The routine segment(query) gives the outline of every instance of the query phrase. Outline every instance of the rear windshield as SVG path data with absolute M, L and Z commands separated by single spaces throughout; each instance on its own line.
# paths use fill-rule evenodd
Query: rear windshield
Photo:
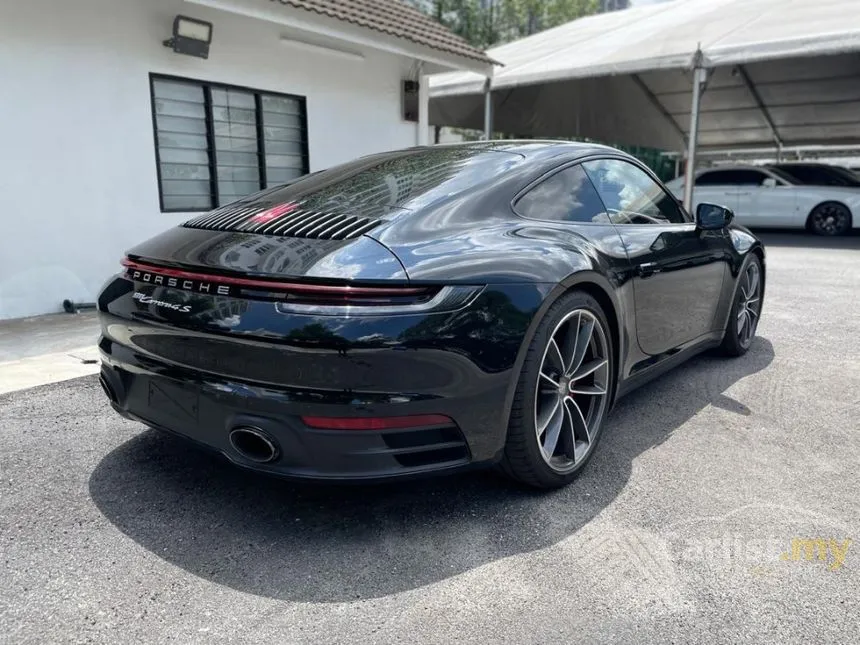
M 457 146 L 392 152 L 367 157 L 306 176 L 267 195 L 267 199 L 272 199 L 278 202 L 301 202 L 303 209 L 324 212 L 343 212 L 377 219 L 394 208 L 418 209 L 455 196 L 504 173 L 523 161 L 522 155 L 509 152 Z

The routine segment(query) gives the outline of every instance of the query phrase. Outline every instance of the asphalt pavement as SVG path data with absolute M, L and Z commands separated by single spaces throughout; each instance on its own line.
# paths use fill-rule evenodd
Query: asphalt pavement
M 293 484 L 243 472 L 178 440 L 120 418 L 110 410 L 93 375 L 0 396 L 0 641 L 12 643 L 534 643 L 795 643 L 860 641 L 860 475 L 860 237 L 832 241 L 796 234 L 768 234 L 768 286 L 759 334 L 747 356 L 737 359 L 702 356 L 624 399 L 612 415 L 598 451 L 582 476 L 571 487 L 552 493 L 526 492 L 487 472 L 397 485 L 335 487 Z

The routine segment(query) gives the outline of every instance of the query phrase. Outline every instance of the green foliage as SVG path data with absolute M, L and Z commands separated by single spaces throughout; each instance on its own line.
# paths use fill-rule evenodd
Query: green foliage
M 508 0 L 500 3 L 502 7 L 502 13 L 500 33 L 504 41 L 513 40 L 546 30 L 574 20 L 583 16 L 595 13 L 599 10 L 599 4 L 597 0 Z
M 409 0 L 414 6 L 431 15 L 474 46 L 484 49 L 533 34 L 597 12 L 599 8 L 599 0 Z

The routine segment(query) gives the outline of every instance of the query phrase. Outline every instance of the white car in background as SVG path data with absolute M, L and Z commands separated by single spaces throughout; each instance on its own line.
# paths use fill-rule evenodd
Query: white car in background
M 848 233 L 852 228 L 860 228 L 860 188 L 833 186 L 820 186 L 799 184 L 788 175 L 775 169 L 757 166 L 721 166 L 697 171 L 694 185 L 692 213 L 700 203 L 714 203 L 734 210 L 736 221 L 751 228 L 805 228 L 819 235 L 840 235 Z M 683 175 L 665 184 L 679 199 L 683 199 L 684 181 Z

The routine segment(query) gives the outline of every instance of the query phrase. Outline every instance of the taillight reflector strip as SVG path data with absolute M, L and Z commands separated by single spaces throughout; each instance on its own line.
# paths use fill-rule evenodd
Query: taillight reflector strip
M 376 430 L 399 429 L 444 425 L 454 425 L 453 420 L 448 416 L 436 414 L 398 416 L 388 417 L 336 417 L 302 416 L 301 420 L 308 427 L 317 429 L 340 430 Z
M 193 272 L 147 264 L 124 258 L 120 263 L 131 271 L 138 271 L 187 281 L 204 282 L 223 285 L 319 296 L 386 296 L 402 296 L 429 294 L 436 290 L 424 287 L 363 287 L 309 284 L 263 279 L 257 279 Z

